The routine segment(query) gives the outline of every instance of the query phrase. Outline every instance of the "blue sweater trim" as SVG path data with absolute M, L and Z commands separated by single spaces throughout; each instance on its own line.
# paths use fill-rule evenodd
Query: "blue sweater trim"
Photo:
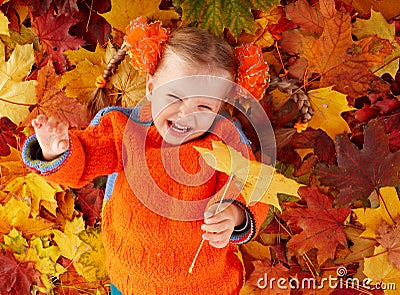
M 41 150 L 39 144 L 37 140 L 36 133 L 27 139 L 24 144 L 22 150 L 22 158 L 24 163 L 30 168 L 37 172 L 40 172 L 43 176 L 54 172 L 61 168 L 63 164 L 67 161 L 71 154 L 72 148 L 72 141 L 70 141 L 70 145 L 67 151 L 57 158 L 51 161 L 46 161 L 41 159 Z

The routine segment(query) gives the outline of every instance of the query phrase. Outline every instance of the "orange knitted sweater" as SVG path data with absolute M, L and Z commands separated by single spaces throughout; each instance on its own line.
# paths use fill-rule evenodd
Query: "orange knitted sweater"
M 211 148 L 211 140 L 219 140 L 218 134 L 228 135 L 230 142 L 238 143 L 234 147 L 244 153 L 248 150 L 245 144 L 240 143 L 240 136 L 231 122 L 225 119 L 219 120 L 214 124 L 212 133 L 207 133 L 199 138 L 179 146 L 163 145 L 162 138 L 154 126 L 147 127 L 131 120 L 123 112 L 111 111 L 103 115 L 97 126 L 90 126 L 84 131 L 70 132 L 70 148 L 61 158 L 47 164 L 33 158 L 32 144 L 26 146 L 24 152 L 25 163 L 33 169 L 45 176 L 48 180 L 74 187 L 79 187 L 98 176 L 118 172 L 111 199 L 105 205 L 103 212 L 103 241 L 107 257 L 107 265 L 111 281 L 124 295 L 137 294 L 238 294 L 243 282 L 243 267 L 237 255 L 237 249 L 234 243 L 242 243 L 250 240 L 267 215 L 268 205 L 260 203 L 247 208 L 241 195 L 233 201 L 247 211 L 251 222 L 251 230 L 222 249 L 214 248 L 205 242 L 192 273 L 187 272 L 201 241 L 203 232 L 200 227 L 204 220 L 184 220 L 196 213 L 189 211 L 196 207 L 201 216 L 205 209 L 211 197 L 226 184 L 227 175 L 213 170 L 202 162 L 199 154 L 192 146 Z M 165 202 L 165 194 L 175 200 L 199 204 L 186 210 L 181 204 L 175 206 Z M 189 182 L 193 175 L 206 180 L 194 185 Z M 229 189 L 226 199 L 230 200 L 236 192 L 233 184 Z M 182 171 L 186 172 L 187 182 L 176 179 Z M 146 113 L 144 107 L 141 116 L 142 121 Z

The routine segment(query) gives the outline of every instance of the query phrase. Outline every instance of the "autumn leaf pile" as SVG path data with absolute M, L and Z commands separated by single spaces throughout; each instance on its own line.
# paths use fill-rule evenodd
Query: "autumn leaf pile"
M 160 20 L 171 29 L 188 24 L 201 27 L 223 36 L 233 45 L 252 41 L 261 46 L 270 68 L 271 84 L 260 102 L 268 115 L 274 129 L 277 147 L 277 171 L 286 177 L 291 186 L 299 187 L 298 197 L 277 190 L 282 213 L 272 207 L 260 233 L 255 240 L 240 248 L 247 277 L 241 294 L 361 294 L 383 294 L 378 288 L 383 283 L 400 285 L 400 204 L 399 200 L 400 140 L 400 5 L 397 0 L 378 1 L 302 0 L 293 1 L 257 0 L 210 1 L 206 0 L 141 1 L 101 0 L 12 0 L 1 1 L 0 25 L 0 294 L 107 294 L 109 287 L 101 241 L 101 213 L 104 191 L 104 178 L 100 178 L 78 190 L 47 182 L 24 167 L 19 151 L 23 142 L 32 132 L 30 121 L 39 114 L 56 117 L 67 122 L 74 129 L 87 127 L 83 106 L 94 87 L 96 78 L 121 43 L 126 25 L 134 18 L 141 15 L 153 20 Z M 134 70 L 126 59 L 107 87 L 115 105 L 134 106 L 144 95 L 144 77 Z M 316 288 L 260 288 L 260 278 L 281 278 L 288 282 L 312 277 L 318 284 L 330 276 L 338 278 L 337 267 L 346 267 L 346 273 L 340 278 L 370 279 L 370 289 L 343 286 Z M 253 143 L 255 155 L 259 156 L 258 140 L 249 124 L 242 119 L 244 131 Z M 385 290 L 385 294 L 400 294 L 395 290 Z

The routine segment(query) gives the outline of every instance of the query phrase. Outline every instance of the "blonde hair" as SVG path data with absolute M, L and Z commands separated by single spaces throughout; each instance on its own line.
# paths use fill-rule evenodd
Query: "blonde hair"
M 222 38 L 214 35 L 206 30 L 193 27 L 182 27 L 172 32 L 170 37 L 166 42 L 163 51 L 161 59 L 154 74 L 155 76 L 162 72 L 165 65 L 165 56 L 173 54 L 179 57 L 179 59 L 190 67 L 198 67 L 202 69 L 207 69 L 208 73 L 214 75 L 220 75 L 228 73 L 231 79 L 235 79 L 237 68 L 237 62 L 235 58 L 234 49 Z M 97 88 L 89 98 L 86 107 L 89 119 L 93 118 L 98 111 L 103 108 L 111 105 L 111 101 L 106 92 L 106 88 Z M 119 65 L 125 57 L 129 48 L 124 45 L 117 52 L 109 62 L 102 75 L 107 82 L 116 72 Z

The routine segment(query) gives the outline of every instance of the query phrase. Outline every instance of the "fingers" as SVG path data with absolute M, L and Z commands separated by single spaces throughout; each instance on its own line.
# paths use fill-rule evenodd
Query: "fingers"
M 222 248 L 226 246 L 229 243 L 231 234 L 232 232 L 229 230 L 219 233 L 206 233 L 202 235 L 203 239 L 208 240 L 210 245 L 217 248 Z
M 68 129 L 68 125 L 60 121 L 53 117 L 48 118 L 44 115 L 39 115 L 37 118 L 33 119 L 31 123 L 34 128 L 37 129 L 43 128 L 48 130 L 45 131 L 49 132 L 66 133 Z

